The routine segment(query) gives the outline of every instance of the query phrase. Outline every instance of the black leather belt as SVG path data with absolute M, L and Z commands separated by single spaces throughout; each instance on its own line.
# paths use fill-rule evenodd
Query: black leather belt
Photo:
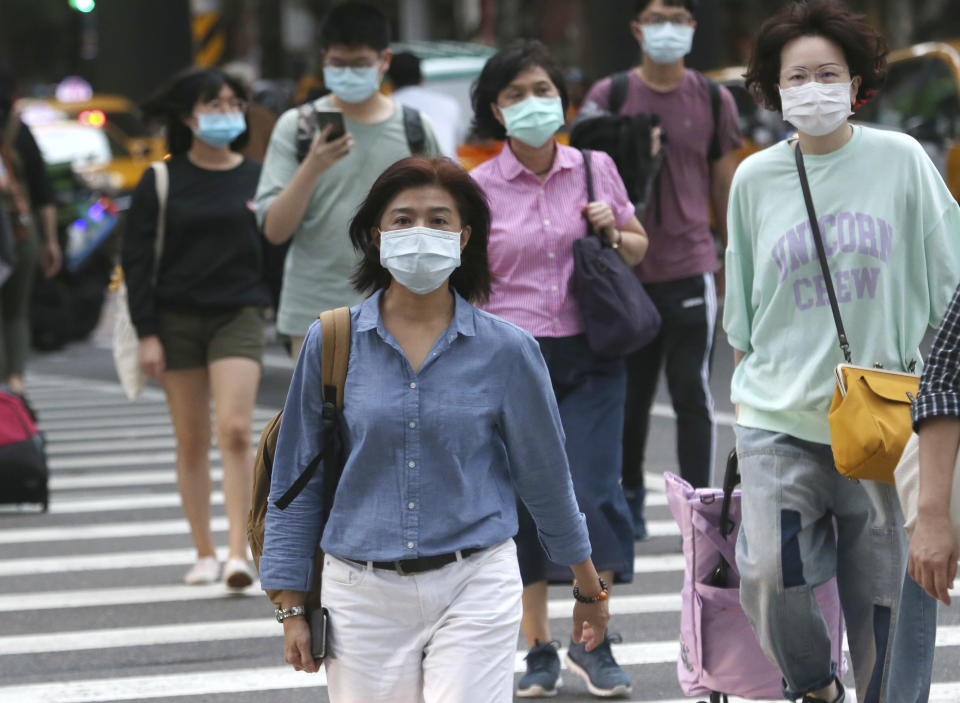
M 407 575 L 421 573 L 441 568 L 458 560 L 458 555 L 462 560 L 487 548 L 467 548 L 456 552 L 431 556 L 393 561 L 375 561 L 371 562 L 346 558 L 350 562 L 365 566 L 370 565 L 374 568 L 390 570 L 394 570 L 401 575 Z

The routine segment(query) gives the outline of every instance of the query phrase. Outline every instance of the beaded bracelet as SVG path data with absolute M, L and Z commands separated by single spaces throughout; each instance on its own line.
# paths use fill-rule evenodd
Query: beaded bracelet
M 602 578 L 598 577 L 599 582 L 601 589 L 595 596 L 589 597 L 581 596 L 578 584 L 573 586 L 573 595 L 576 601 L 587 604 L 591 604 L 606 600 L 609 596 L 609 592 L 607 584 Z

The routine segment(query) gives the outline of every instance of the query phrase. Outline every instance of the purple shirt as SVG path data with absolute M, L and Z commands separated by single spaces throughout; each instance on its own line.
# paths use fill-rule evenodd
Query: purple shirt
M 650 113 L 660 115 L 662 129 L 669 139 L 659 177 L 659 199 L 649 205 L 643 224 L 649 238 L 649 250 L 637 270 L 643 282 L 663 282 L 716 271 L 718 267 L 717 251 L 710 228 L 708 153 L 714 130 L 714 122 L 707 84 L 698 72 L 686 68 L 681 85 L 667 93 L 657 92 L 644 83 L 635 69 L 629 72 L 629 87 L 621 114 Z M 736 103 L 726 88 L 721 87 L 721 107 L 718 118 L 717 132 L 722 154 L 742 146 Z M 610 77 L 595 83 L 586 97 L 584 110 L 609 108 Z
M 491 224 L 488 242 L 488 258 L 493 279 L 490 298 L 481 308 L 517 325 L 537 337 L 568 337 L 584 332 L 583 319 L 572 292 L 573 266 L 573 241 L 587 235 L 587 221 L 581 211 L 588 201 L 584 162 L 578 150 L 558 144 L 553 166 L 542 183 L 531 171 L 520 163 L 507 144 L 499 154 L 471 171 L 470 175 L 483 190 L 490 206 Z M 623 227 L 633 218 L 634 210 L 612 158 L 604 152 L 593 151 L 591 161 L 595 199 L 611 206 L 617 227 Z

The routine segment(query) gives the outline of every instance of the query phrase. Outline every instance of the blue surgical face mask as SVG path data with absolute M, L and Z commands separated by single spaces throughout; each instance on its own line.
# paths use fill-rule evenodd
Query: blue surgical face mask
M 535 148 L 543 146 L 565 122 L 561 98 L 557 97 L 541 97 L 531 96 L 522 101 L 500 109 L 505 122 L 506 133 Z
M 323 72 L 325 86 L 340 99 L 347 103 L 361 103 L 368 99 L 379 87 L 380 79 L 378 66 L 364 67 L 340 67 L 324 66 Z
M 643 51 L 655 62 L 661 64 L 674 63 L 690 53 L 695 29 L 689 25 L 665 22 L 649 25 L 645 25 L 641 27 L 643 38 L 641 43 Z
M 246 125 L 243 113 L 237 112 L 230 113 L 200 113 L 196 115 L 198 124 L 194 132 L 197 137 L 211 146 L 219 148 L 230 144 L 246 131 Z

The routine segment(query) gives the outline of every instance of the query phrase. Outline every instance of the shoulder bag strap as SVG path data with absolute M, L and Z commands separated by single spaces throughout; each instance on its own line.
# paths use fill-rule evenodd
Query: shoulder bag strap
M 711 141 L 708 153 L 708 161 L 716 161 L 722 156 L 719 135 L 719 121 L 722 104 L 722 99 L 719 85 L 714 81 L 707 77 L 703 76 L 707 86 L 710 98 L 713 123 L 713 129 Z
M 155 179 L 155 187 L 158 204 L 157 219 L 157 226 L 155 242 L 152 283 L 155 284 L 158 275 L 164 243 L 165 231 L 166 210 L 169 190 L 169 171 L 166 162 L 160 161 L 151 164 Z
M 833 282 L 830 272 L 809 186 L 799 142 L 797 142 L 795 150 L 795 158 L 812 233 L 816 247 L 825 284 L 828 294 L 840 344 L 846 362 L 851 363 L 851 355 L 848 342 L 842 322 Z
M 404 128 L 408 146 L 412 155 L 424 155 L 426 152 L 426 135 L 422 117 L 419 111 L 407 105 L 402 105 Z
M 275 503 L 283 511 L 312 479 L 322 459 L 324 465 L 325 515 L 329 514 L 342 471 L 338 458 L 340 446 L 338 411 L 343 406 L 343 392 L 348 366 L 350 346 L 350 317 L 349 308 L 343 307 L 321 313 L 318 317 L 321 321 L 321 391 L 323 400 L 322 421 L 324 433 L 324 444 L 322 452 L 310 462 L 286 492 Z M 330 402 L 329 398 L 335 398 L 336 402 Z
M 584 162 L 586 186 L 587 189 L 588 203 L 594 202 L 595 196 L 591 163 L 590 158 L 591 150 L 580 150 Z M 593 235 L 599 238 L 599 234 L 595 231 L 589 220 L 587 222 L 588 236 Z

